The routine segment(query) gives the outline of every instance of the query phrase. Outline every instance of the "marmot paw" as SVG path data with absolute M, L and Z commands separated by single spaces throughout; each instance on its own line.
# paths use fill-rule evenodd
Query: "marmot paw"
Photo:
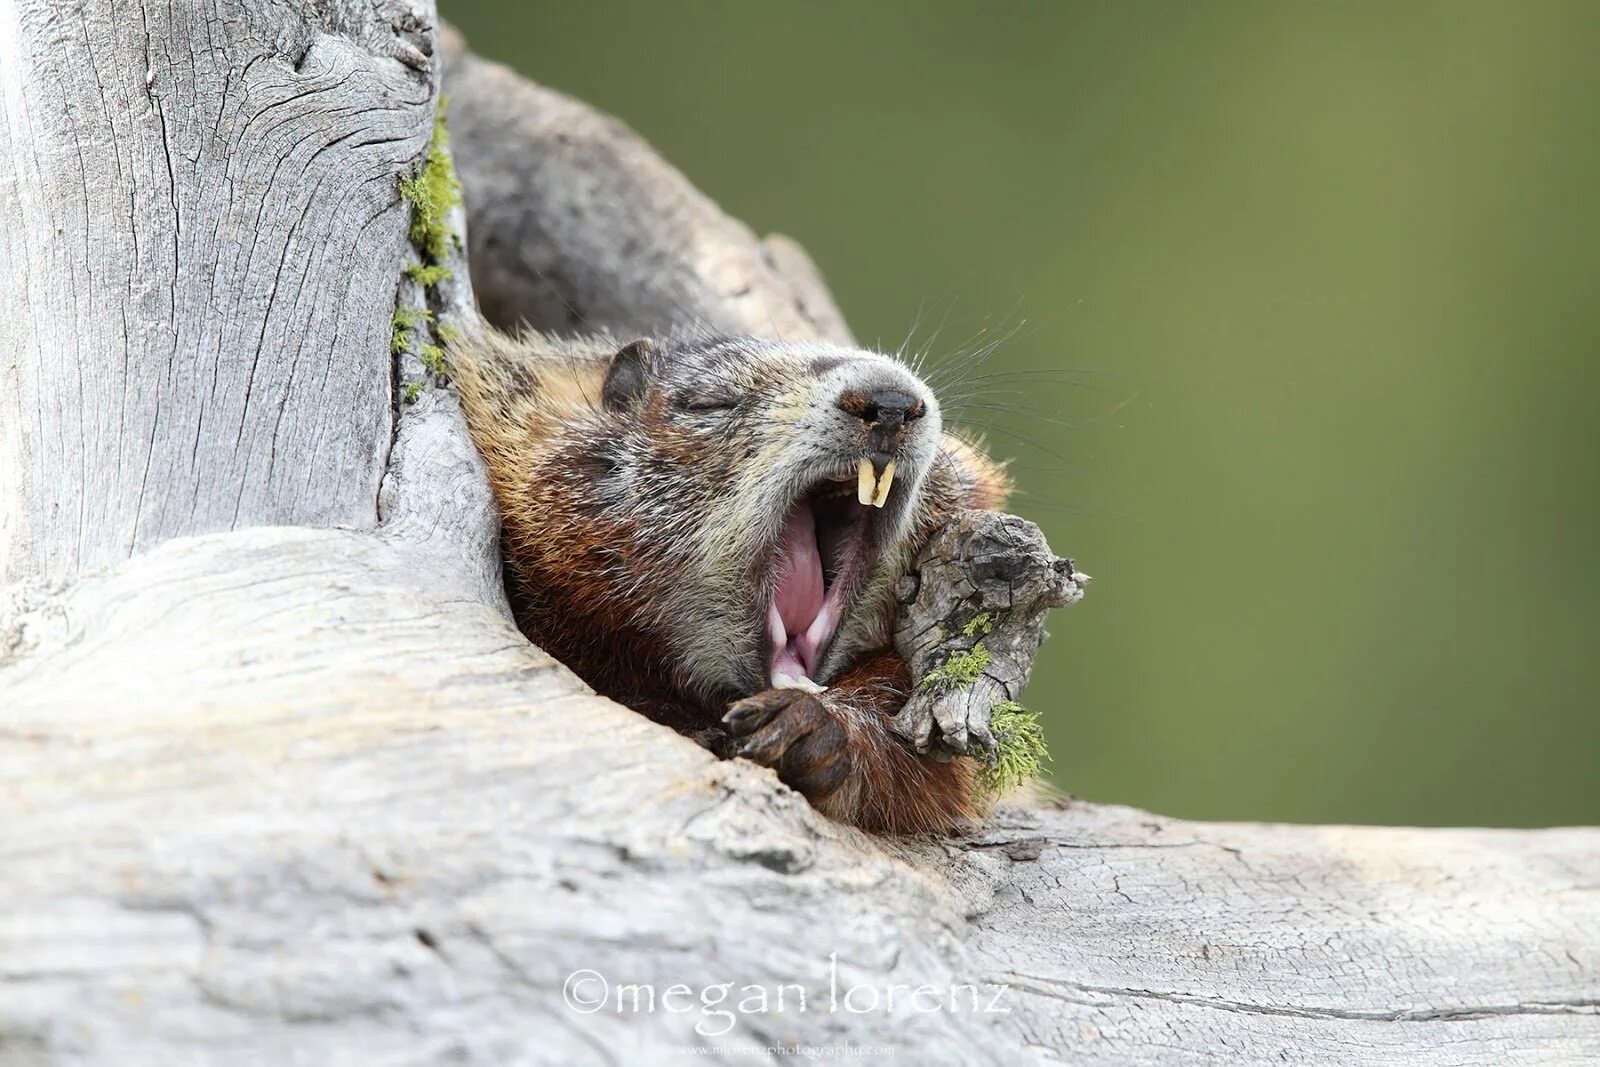
M 820 697 L 800 690 L 772 688 L 734 703 L 722 720 L 732 736 L 746 738 L 736 754 L 775 769 L 780 779 L 815 804 L 833 793 L 848 780 L 852 769 L 848 732 Z

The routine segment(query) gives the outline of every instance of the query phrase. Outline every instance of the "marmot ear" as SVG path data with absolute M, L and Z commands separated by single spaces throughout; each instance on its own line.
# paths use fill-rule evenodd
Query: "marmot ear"
M 649 340 L 639 339 L 624 345 L 613 357 L 605 377 L 602 392 L 603 405 L 607 410 L 622 411 L 634 408 L 643 400 L 648 387 L 649 362 L 653 354 L 653 348 Z

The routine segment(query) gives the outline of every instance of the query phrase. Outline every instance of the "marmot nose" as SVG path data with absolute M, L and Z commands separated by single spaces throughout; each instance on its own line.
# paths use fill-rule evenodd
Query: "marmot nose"
M 841 409 L 865 423 L 868 429 L 878 429 L 889 432 L 897 430 L 905 424 L 920 418 L 926 413 L 926 406 L 923 400 L 909 393 L 895 389 L 863 390 L 847 390 L 840 394 L 837 404 Z

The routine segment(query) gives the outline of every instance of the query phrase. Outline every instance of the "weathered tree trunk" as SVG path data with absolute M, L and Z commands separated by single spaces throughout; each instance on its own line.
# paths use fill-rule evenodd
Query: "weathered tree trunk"
M 1600 833 L 1200 825 L 1094 804 L 1005 810 L 983 834 L 955 841 L 882 841 L 830 823 L 752 764 L 716 761 L 691 743 L 593 695 L 510 626 L 499 587 L 492 505 L 448 388 L 401 396 L 421 376 L 414 354 L 390 355 L 395 307 L 459 311 L 471 297 L 464 278 L 426 293 L 401 273 L 415 259 L 397 183 L 426 153 L 441 72 L 432 14 L 393 0 L 164 5 L 11 2 L 0 16 L 0 582 L 0 838 L 0 1063 L 682 1063 L 684 1046 L 725 1044 L 732 1062 L 768 1062 L 767 1044 L 893 1046 L 907 1063 L 1586 1063 L 1600 1055 Z M 450 64 L 456 151 L 472 206 L 474 264 L 489 311 L 645 333 L 688 317 L 728 329 L 848 337 L 818 275 L 791 242 L 755 240 L 616 122 L 462 54 Z M 760 1013 L 743 988 L 789 985 L 785 1011 Z

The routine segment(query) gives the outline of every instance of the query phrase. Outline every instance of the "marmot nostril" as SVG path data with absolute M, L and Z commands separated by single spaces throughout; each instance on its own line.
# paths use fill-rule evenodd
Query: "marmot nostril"
M 869 391 L 847 390 L 840 394 L 837 404 L 842 410 L 866 423 L 869 428 L 896 429 L 905 423 L 921 418 L 926 412 L 926 405 L 921 399 L 901 390 L 883 389 Z

